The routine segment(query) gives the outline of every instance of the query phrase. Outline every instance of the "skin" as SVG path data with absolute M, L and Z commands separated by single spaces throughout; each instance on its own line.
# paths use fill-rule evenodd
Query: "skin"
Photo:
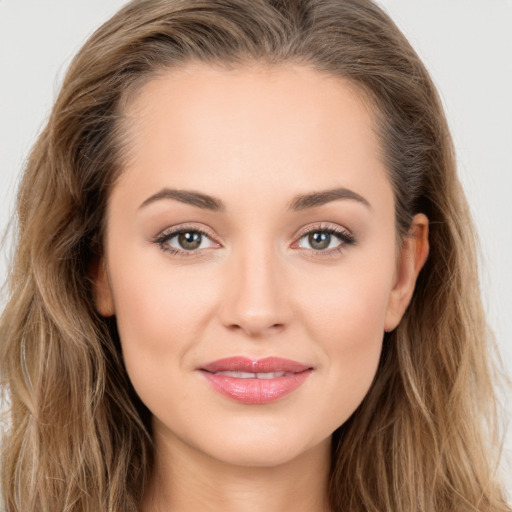
M 428 255 L 428 221 L 424 215 L 415 215 L 409 236 L 400 247 L 396 241 L 393 192 L 383 163 L 370 109 L 355 86 L 305 67 L 289 65 L 270 68 L 254 65 L 228 70 L 195 63 L 160 76 L 146 84 L 126 108 L 129 157 L 109 199 L 105 251 L 94 276 L 97 310 L 104 316 L 116 315 L 126 367 L 137 393 L 152 413 L 157 464 L 142 506 L 144 511 L 168 510 L 279 511 L 310 511 L 329 510 L 326 494 L 332 432 L 347 420 L 364 398 L 374 378 L 382 347 L 383 333 L 396 328 L 412 296 L 416 278 Z M 220 394 L 210 386 L 198 368 L 210 361 L 237 355 L 257 359 L 274 355 L 304 363 L 314 369 L 303 385 L 290 394 L 268 404 L 244 405 Z M 215 212 L 168 197 L 141 204 L 164 188 L 200 192 L 221 200 L 225 208 Z M 298 196 L 343 187 L 365 199 L 341 198 L 313 207 L 294 210 L 289 206 Z M 173 254 L 162 249 L 180 247 L 178 237 L 162 241 L 162 234 L 179 227 L 207 232 L 198 250 Z M 330 227 L 350 234 L 355 243 L 347 243 L 332 235 L 327 249 L 313 247 L 305 230 L 323 234 Z

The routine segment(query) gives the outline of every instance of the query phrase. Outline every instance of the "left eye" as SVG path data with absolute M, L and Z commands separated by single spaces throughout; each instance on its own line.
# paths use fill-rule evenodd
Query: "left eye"
M 184 230 L 164 236 L 160 242 L 163 246 L 164 244 L 173 249 L 181 251 L 192 251 L 212 247 L 214 244 L 210 238 L 206 234 L 196 230 Z
M 316 231 L 312 231 L 302 236 L 299 240 L 298 247 L 318 251 L 323 251 L 338 248 L 345 243 L 350 243 L 347 235 L 342 234 L 329 230 L 318 230 Z

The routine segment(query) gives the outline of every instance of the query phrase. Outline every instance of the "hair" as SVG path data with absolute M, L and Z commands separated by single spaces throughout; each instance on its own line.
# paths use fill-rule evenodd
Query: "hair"
M 153 467 L 150 414 L 135 394 L 124 369 L 115 320 L 101 317 L 95 310 L 90 268 L 101 254 L 107 198 L 122 170 L 126 152 L 123 123 L 126 104 L 143 85 L 160 74 L 195 61 L 221 66 L 298 64 L 352 82 L 370 102 L 395 198 L 397 232 L 401 241 L 407 234 L 414 213 L 424 212 L 430 220 L 430 257 L 420 274 L 410 306 L 397 329 L 385 335 L 381 361 L 371 389 L 353 416 L 335 432 L 329 493 L 332 510 L 353 512 L 510 511 L 496 476 L 498 438 L 491 335 L 486 325 L 479 290 L 474 232 L 465 198 L 457 177 L 452 142 L 438 94 L 418 56 L 390 18 L 370 0 L 142 0 L 130 2 L 92 35 L 72 62 L 47 123 L 28 158 L 18 196 L 16 250 L 9 276 L 9 298 L 0 323 L 0 370 L 10 405 L 2 459 L 2 491 L 7 511 L 136 512 Z

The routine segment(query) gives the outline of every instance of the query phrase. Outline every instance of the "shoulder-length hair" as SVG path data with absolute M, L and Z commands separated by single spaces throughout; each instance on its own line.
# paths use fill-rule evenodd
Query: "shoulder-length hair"
M 93 34 L 73 60 L 48 121 L 28 159 L 17 201 L 17 246 L 9 281 L 9 299 L 1 320 L 1 374 L 10 398 L 9 426 L 3 441 L 2 490 L 8 511 L 135 512 L 153 466 L 150 414 L 134 393 L 123 366 L 115 320 L 103 318 L 95 311 L 90 270 L 101 253 L 107 197 L 124 165 L 123 113 L 127 102 L 139 88 L 160 73 L 196 61 L 225 66 L 257 61 L 272 66 L 293 62 L 353 82 L 372 107 L 384 159 L 395 194 L 397 239 L 406 236 L 413 215 L 423 211 L 430 219 L 430 257 L 420 276 L 409 308 L 397 329 L 385 335 L 381 362 L 372 387 L 360 407 L 334 434 L 330 497 L 334 512 L 510 511 L 494 478 L 493 450 L 496 402 L 492 385 L 493 370 L 488 356 L 489 336 L 481 304 L 476 265 L 474 229 L 456 172 L 452 143 L 438 95 L 420 59 L 389 17 L 370 0 L 140 0 L 131 2 Z

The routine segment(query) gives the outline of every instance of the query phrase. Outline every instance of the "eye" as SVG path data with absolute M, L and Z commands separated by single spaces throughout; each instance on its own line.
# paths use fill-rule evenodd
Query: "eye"
M 351 233 L 346 230 L 330 227 L 317 227 L 302 234 L 296 245 L 298 248 L 307 249 L 317 252 L 324 252 L 328 253 L 340 251 L 345 245 L 355 244 L 355 239 Z
M 162 250 L 175 254 L 187 255 L 187 253 L 192 254 L 197 251 L 214 247 L 218 247 L 219 245 L 211 239 L 207 233 L 196 228 L 182 228 L 165 232 L 155 240 Z

